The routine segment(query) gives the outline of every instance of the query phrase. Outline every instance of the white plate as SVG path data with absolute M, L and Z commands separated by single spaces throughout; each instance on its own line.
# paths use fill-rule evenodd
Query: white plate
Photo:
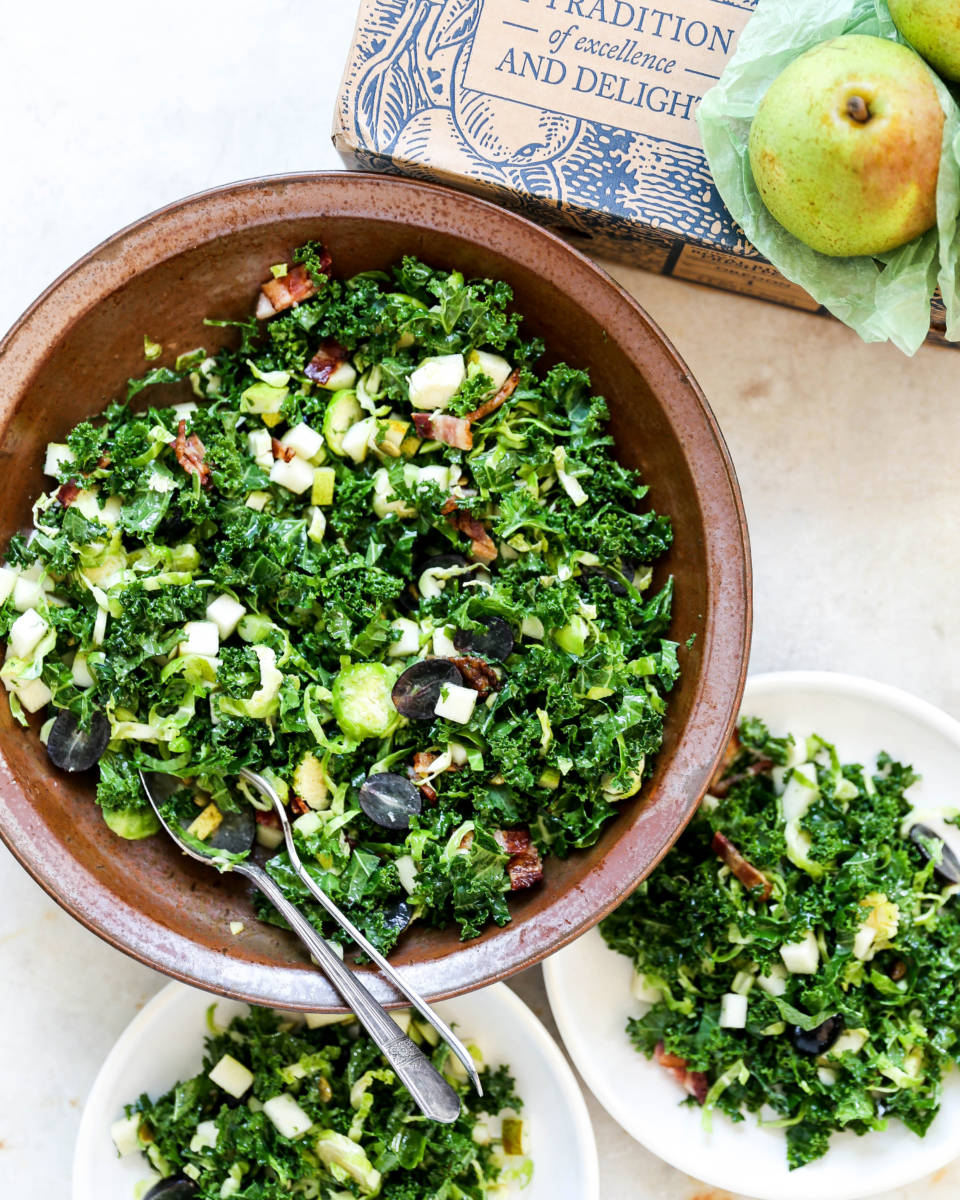
M 438 1012 L 480 1047 L 488 1065 L 509 1064 L 524 1104 L 526 1145 L 535 1166 L 531 1185 L 514 1195 L 523 1200 L 598 1200 L 598 1163 L 593 1131 L 582 1094 L 561 1051 L 526 1005 L 505 984 L 498 985 L 436 1005 Z M 178 983 L 170 983 L 129 1024 L 102 1065 L 85 1106 L 74 1157 L 73 1200 L 132 1200 L 136 1183 L 151 1174 L 140 1154 L 118 1159 L 109 1135 L 109 1125 L 123 1114 L 123 1106 L 144 1092 L 155 1098 L 179 1080 L 195 1074 L 202 1060 L 206 1008 L 216 1000 L 218 1021 L 222 1023 L 247 1009 L 241 1002 L 220 999 Z
M 783 1132 L 759 1128 L 752 1116 L 737 1125 L 716 1113 L 709 1133 L 702 1128 L 700 1111 L 680 1104 L 682 1093 L 668 1073 L 633 1049 L 625 1033 L 627 1018 L 638 1013 L 638 1004 L 630 998 L 631 962 L 608 948 L 594 929 L 544 964 L 549 1001 L 568 1052 L 597 1099 L 629 1134 L 665 1161 L 711 1185 L 766 1200 L 849 1200 L 901 1187 L 943 1166 L 960 1153 L 960 1073 L 953 1071 L 945 1083 L 943 1108 L 923 1140 L 894 1120 L 883 1133 L 833 1135 L 827 1156 L 796 1171 L 787 1171 Z M 933 706 L 903 691 L 864 679 L 825 672 L 786 672 L 749 678 L 740 711 L 763 718 L 774 732 L 818 733 L 836 743 L 841 760 L 873 766 L 877 752 L 887 750 L 894 758 L 913 764 L 924 778 L 910 790 L 910 799 L 917 807 L 934 808 L 956 799 L 960 775 L 960 724 Z

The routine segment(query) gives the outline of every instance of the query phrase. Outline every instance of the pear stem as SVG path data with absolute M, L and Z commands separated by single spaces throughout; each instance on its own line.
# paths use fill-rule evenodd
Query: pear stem
M 846 106 L 846 111 L 849 117 L 859 123 L 866 123 L 872 115 L 870 111 L 867 103 L 863 97 L 859 95 L 853 95 L 847 99 Z

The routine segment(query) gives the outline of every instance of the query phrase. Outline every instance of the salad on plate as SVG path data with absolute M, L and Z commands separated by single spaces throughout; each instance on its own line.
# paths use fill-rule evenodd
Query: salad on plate
M 939 1111 L 943 1076 L 960 1055 L 960 922 L 954 897 L 960 886 L 960 868 L 943 815 L 923 812 L 910 805 L 909 790 L 918 777 L 911 768 L 880 753 L 874 769 L 841 763 L 833 745 L 821 738 L 774 737 L 760 720 L 747 718 L 699 811 L 663 865 L 599 928 L 610 947 L 633 959 L 633 995 L 642 1008 L 626 1030 L 636 1049 L 668 1069 L 708 1123 L 716 1111 L 737 1122 L 754 1113 L 765 1126 L 784 1129 L 789 1167 L 799 1168 L 825 1154 L 834 1131 L 881 1131 L 893 1117 L 922 1137 Z
M 387 952 L 411 921 L 458 925 L 464 939 L 510 919 L 507 896 L 541 881 L 545 860 L 591 845 L 622 800 L 640 790 L 660 743 L 667 696 L 679 673 L 677 646 L 668 637 L 673 581 L 653 575 L 671 540 L 670 520 L 641 504 L 647 488 L 614 458 L 605 404 L 584 372 L 561 363 L 542 368 L 543 345 L 522 337 L 509 286 L 406 258 L 392 270 L 336 279 L 327 249 L 313 241 L 270 270 L 253 315 L 236 325 L 234 346 L 209 355 L 200 348 L 161 366 L 164 348 L 145 336 L 148 370 L 102 412 L 48 448 L 45 470 L 54 483 L 34 504 L 33 530 L 10 541 L 0 573 L 0 635 L 8 644 L 1 675 L 17 720 L 38 712 L 50 760 L 65 770 L 98 769 L 97 799 L 109 828 L 126 839 L 150 836 L 159 826 L 139 783 L 141 768 L 184 780 L 163 813 L 192 840 L 209 840 L 226 813 L 248 803 L 257 810 L 259 842 L 275 851 L 283 840 L 277 816 L 236 777 L 243 766 L 264 774 L 290 808 L 300 855 L 310 872 L 379 948 Z M 280 850 L 267 867 L 291 899 L 304 903 L 308 893 Z
M 461 1114 L 452 1126 L 425 1120 L 376 1047 L 351 1017 L 308 1016 L 304 1019 L 258 1007 L 219 1028 L 214 1004 L 208 1011 L 204 1058 L 196 1076 L 180 1081 L 155 1100 L 142 1094 L 110 1128 L 119 1155 L 143 1155 L 151 1177 L 140 1187 L 140 1200 L 223 1200 L 233 1195 L 268 1200 L 292 1197 L 352 1200 L 357 1197 L 380 1197 L 384 1200 L 488 1200 L 514 1193 L 532 1179 L 533 1163 L 524 1153 L 525 1130 L 521 1102 L 507 1066 L 485 1067 L 478 1047 L 469 1047 L 481 1070 L 484 1099 L 475 1098 L 462 1066 L 429 1026 L 407 1011 L 393 1013 L 396 1023 L 424 1046 L 461 1096 Z

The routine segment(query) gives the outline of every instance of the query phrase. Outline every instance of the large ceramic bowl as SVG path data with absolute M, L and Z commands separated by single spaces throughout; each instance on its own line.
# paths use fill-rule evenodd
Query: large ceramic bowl
M 543 958 L 596 923 L 660 860 L 693 812 L 726 743 L 739 702 L 748 654 L 751 594 L 747 537 L 736 479 L 716 422 L 685 365 L 646 314 L 596 266 L 551 234 L 490 204 L 433 186 L 370 175 L 340 173 L 275 178 L 233 185 L 173 204 L 118 233 L 62 275 L 25 314 L 0 346 L 0 545 L 29 522 L 31 501 L 42 488 L 43 447 L 122 392 L 127 377 L 142 373 L 144 333 L 164 345 L 166 358 L 203 344 L 211 351 L 231 340 L 233 331 L 203 326 L 204 316 L 245 317 L 268 268 L 308 238 L 323 238 L 340 275 L 389 266 L 405 254 L 511 282 L 527 333 L 542 335 L 553 355 L 589 369 L 597 389 L 608 398 L 619 458 L 644 472 L 653 505 L 673 518 L 675 546 L 658 570 L 676 577 L 674 636 L 683 644 L 681 682 L 672 695 L 664 742 L 652 779 L 606 828 L 596 846 L 563 862 L 549 860 L 544 883 L 512 901 L 513 922 L 464 944 L 455 931 L 411 930 L 393 956 L 412 984 L 431 997 L 449 996 L 486 984 Z M 244 883 L 185 860 L 162 836 L 132 844 L 110 834 L 92 800 L 94 780 L 65 777 L 52 768 L 37 736 L 14 725 L 6 704 L 0 704 L 0 835 L 28 871 L 67 911 L 110 943 L 163 972 L 200 987 L 250 1001 L 306 1010 L 338 1006 L 337 998 L 290 935 L 256 920 Z M 386 1002 L 396 997 L 375 973 L 370 986 Z M 228 928 L 238 918 L 246 927 L 236 938 Z

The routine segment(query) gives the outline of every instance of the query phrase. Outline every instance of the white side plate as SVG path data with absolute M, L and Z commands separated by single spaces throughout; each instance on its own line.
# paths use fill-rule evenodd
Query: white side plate
M 462 1034 L 477 1043 L 489 1065 L 509 1064 L 524 1103 L 525 1132 L 534 1166 L 533 1182 L 526 1189 L 513 1193 L 518 1200 L 598 1200 L 598 1163 L 594 1137 L 586 1106 L 572 1072 L 558 1047 L 531 1011 L 505 984 L 498 985 L 436 1005 L 438 1012 Z M 123 1114 L 123 1105 L 144 1092 L 156 1098 L 179 1080 L 197 1073 L 202 1057 L 206 1008 L 216 1001 L 218 1023 L 224 1023 L 247 1008 L 242 1003 L 220 999 L 178 983 L 167 985 L 132 1021 L 110 1052 L 96 1079 L 83 1112 L 74 1159 L 73 1200 L 132 1200 L 137 1182 L 149 1176 L 149 1169 L 140 1154 L 118 1159 L 109 1135 L 109 1125 Z
M 907 1185 L 950 1162 L 960 1151 L 960 1072 L 955 1071 L 946 1079 L 942 1110 L 923 1140 L 894 1120 L 882 1133 L 833 1135 L 827 1156 L 792 1173 L 787 1169 L 783 1131 L 761 1129 L 750 1115 L 739 1125 L 716 1113 L 709 1133 L 703 1129 L 700 1111 L 680 1104 L 684 1093 L 666 1071 L 634 1050 L 625 1033 L 627 1019 L 639 1011 L 629 992 L 632 970 L 629 959 L 608 949 L 598 931 L 594 930 L 546 962 L 544 969 L 551 1007 L 567 1049 L 589 1087 L 612 1117 L 634 1138 L 666 1162 L 716 1187 L 765 1200 L 850 1200 Z M 905 692 L 864 679 L 825 672 L 786 672 L 753 677 L 747 681 L 741 714 L 762 717 L 774 732 L 817 733 L 836 744 L 841 760 L 872 767 L 880 750 L 914 766 L 923 778 L 909 793 L 914 806 L 930 810 L 957 801 L 960 788 L 960 724 L 933 706 Z

